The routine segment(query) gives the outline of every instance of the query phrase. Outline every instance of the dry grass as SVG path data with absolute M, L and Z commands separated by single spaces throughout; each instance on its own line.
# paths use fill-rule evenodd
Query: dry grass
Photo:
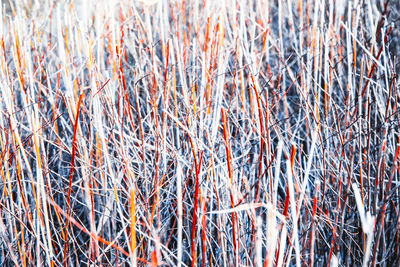
M 399 82 L 396 75 L 399 71 L 399 2 L 378 0 L 257 0 L 239 1 L 185 0 L 173 1 L 93 0 L 78 1 L 22 0 L 3 6 L 3 18 L 0 22 L 0 143 L 1 147 L 0 218 L 0 266 L 105 266 L 109 265 L 156 266 L 399 266 L 400 225 L 399 206 L 400 160 Z

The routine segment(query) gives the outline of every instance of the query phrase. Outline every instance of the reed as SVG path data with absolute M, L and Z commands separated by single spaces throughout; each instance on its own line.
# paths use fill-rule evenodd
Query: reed
M 399 73 L 400 3 L 393 0 L 219 0 L 118 0 L 26 1 L 2 0 L 0 14 L 0 266 L 282 266 L 398 266 L 400 249 L 399 191 L 400 117 Z

